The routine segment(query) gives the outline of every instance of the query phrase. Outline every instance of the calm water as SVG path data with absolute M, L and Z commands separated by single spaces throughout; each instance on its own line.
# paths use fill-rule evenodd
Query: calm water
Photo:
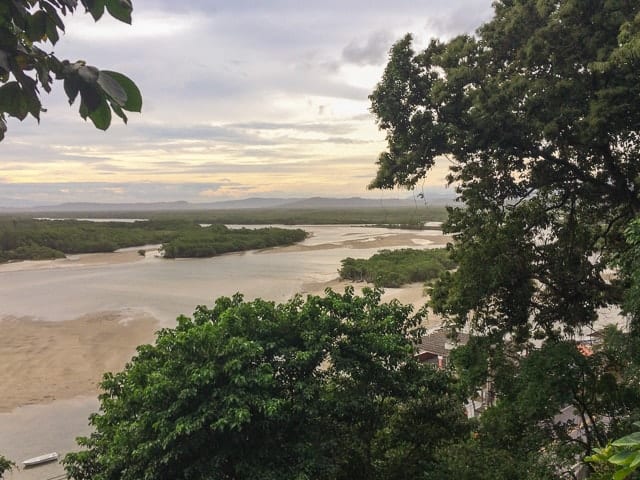
M 361 227 L 335 226 L 302 226 L 313 235 L 300 245 L 312 247 L 328 247 L 302 251 L 289 251 L 278 249 L 261 252 L 247 252 L 204 259 L 187 259 L 165 260 L 150 255 L 136 262 L 110 265 L 66 266 L 62 268 L 40 268 L 35 263 L 33 269 L 12 271 L 9 264 L 4 271 L 0 265 L 0 315 L 31 316 L 46 320 L 67 320 L 92 312 L 127 309 L 141 309 L 149 312 L 165 324 L 171 324 L 179 314 L 190 314 L 197 304 L 211 304 L 215 298 L 240 291 L 249 299 L 258 297 L 278 301 L 286 300 L 310 282 L 324 282 L 336 278 L 341 259 L 347 257 L 364 258 L 376 253 L 377 248 L 349 248 L 348 243 L 354 241 L 365 241 L 376 237 L 410 233 L 415 236 L 418 246 L 428 246 L 429 237 L 441 233 L 432 231 L 408 231 Z
M 228 255 L 206 259 L 163 260 L 150 255 L 136 262 L 108 265 L 72 266 L 43 268 L 37 265 L 20 270 L 0 266 L 0 315 L 31 316 L 46 320 L 63 321 L 94 312 L 127 309 L 140 309 L 151 313 L 165 325 L 172 325 L 177 315 L 191 313 L 197 304 L 211 305 L 215 298 L 241 291 L 249 299 L 260 297 L 271 300 L 284 301 L 303 289 L 306 283 L 326 282 L 336 278 L 341 259 L 346 257 L 365 258 L 376 252 L 377 248 L 350 248 L 349 241 L 366 241 L 375 237 L 411 233 L 419 246 L 429 246 L 429 237 L 441 233 L 434 231 L 408 231 L 361 227 L 335 226 L 302 226 L 314 235 L 301 244 L 315 249 L 301 251 L 272 250 Z M 87 416 L 98 407 L 95 398 L 78 398 L 45 405 L 26 406 L 0 416 L 0 452 L 16 461 L 51 451 L 62 453 L 75 449 L 74 437 L 88 433 Z M 8 474 L 5 479 L 46 479 L 62 473 L 60 465 L 53 464 Z M 25 371 L 25 382 L 29 380 Z

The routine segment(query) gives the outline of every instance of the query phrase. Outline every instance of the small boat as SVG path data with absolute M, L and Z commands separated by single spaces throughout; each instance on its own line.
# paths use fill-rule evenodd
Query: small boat
M 45 454 L 27 459 L 22 462 L 25 467 L 29 467 L 58 460 L 58 454 L 55 452 Z

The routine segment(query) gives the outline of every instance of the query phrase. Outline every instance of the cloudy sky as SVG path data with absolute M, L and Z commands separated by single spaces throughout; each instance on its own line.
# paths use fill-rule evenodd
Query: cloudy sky
M 382 74 L 390 45 L 408 31 L 414 34 L 418 47 L 433 37 L 447 39 L 460 33 L 471 32 L 491 16 L 491 0 L 327 0 L 320 2 L 285 0 L 181 0 L 135 0 L 132 27 L 106 17 L 97 23 L 81 11 L 67 21 L 67 32 L 54 49 L 59 58 L 82 59 L 101 68 L 127 73 L 143 91 L 143 114 L 131 114 L 128 126 L 116 123 L 105 133 L 79 118 L 76 105 L 69 107 L 60 84 L 55 86 L 53 94 L 42 98 L 47 111 L 38 125 L 34 120 L 10 121 L 8 134 L 0 146 L 0 205 L 82 201 L 115 202 L 187 200 L 201 202 L 253 197 L 340 196 L 407 197 L 408 192 L 369 192 L 365 187 L 375 174 L 375 159 L 385 146 L 383 132 L 378 131 L 367 98 Z M 444 185 L 444 164 L 422 188 Z

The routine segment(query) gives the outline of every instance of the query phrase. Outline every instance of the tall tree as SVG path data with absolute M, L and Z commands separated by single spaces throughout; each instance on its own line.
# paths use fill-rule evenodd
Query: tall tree
M 67 473 L 74 479 L 304 479 L 363 479 L 440 478 L 437 449 L 465 433 L 462 404 L 451 388 L 449 376 L 415 360 L 414 353 L 422 312 L 411 316 L 409 307 L 396 303 L 380 303 L 380 292 L 367 290 L 361 298 L 348 289 L 343 295 L 328 291 L 325 297 L 296 297 L 283 305 L 259 300 L 245 302 L 240 295 L 218 299 L 213 309 L 198 307 L 192 319 L 180 317 L 176 328 L 160 330 L 155 344 L 139 347 L 138 354 L 121 373 L 105 375 L 100 412 L 90 418 L 95 432 L 80 441 L 86 450 L 65 457 Z
M 421 53 L 413 50 L 411 35 L 394 44 L 383 77 L 370 97 L 380 128 L 386 131 L 388 147 L 380 156 L 372 188 L 413 187 L 440 161 L 450 162 L 448 181 L 456 187 L 461 205 L 450 209 L 444 228 L 456 238 L 451 253 L 459 268 L 442 276 L 433 289 L 431 303 L 453 329 L 469 328 L 481 337 L 457 357 L 462 386 L 471 394 L 485 380 L 492 381 L 496 403 L 483 414 L 478 426 L 478 440 L 454 446 L 446 451 L 447 458 L 461 460 L 449 471 L 490 476 L 475 458 L 490 455 L 504 478 L 553 478 L 583 455 L 602 447 L 636 417 L 640 403 L 637 368 L 639 258 L 637 236 L 640 195 L 640 3 L 624 0 L 501 0 L 494 2 L 495 16 L 472 36 L 463 35 L 446 42 L 434 40 Z M 604 350 L 583 358 L 572 341 L 576 333 L 596 320 L 600 306 L 623 306 L 632 323 L 629 335 L 609 332 Z M 551 455 L 555 468 L 515 477 L 509 463 Z M 557 416 L 562 407 L 569 407 L 570 422 Z
M 40 89 L 50 93 L 54 79 L 63 81 L 65 91 L 71 105 L 80 95 L 79 112 L 82 118 L 91 120 L 97 128 L 106 130 L 111 122 L 112 112 L 127 122 L 125 111 L 140 112 L 142 104 L 142 98 L 136 85 L 127 77 L 120 73 L 96 68 L 81 60 L 73 62 L 59 58 L 53 53 L 47 53 L 47 45 L 54 46 L 65 29 L 63 17 L 74 12 L 78 6 L 78 0 L 13 0 L 0 2 L 0 142 L 4 137 L 7 127 L 7 116 L 24 120 L 29 114 L 38 120 L 43 109 Z M 80 0 L 81 4 L 97 22 L 106 11 L 115 18 L 126 23 L 131 23 L 132 4 L 130 0 Z
M 457 235 L 452 255 L 460 267 L 441 281 L 434 291 L 434 306 L 456 326 L 468 325 L 479 331 L 525 343 L 532 338 L 561 338 L 594 321 L 598 307 L 620 301 L 619 291 L 602 277 L 613 256 L 627 249 L 621 232 L 640 211 L 640 77 L 640 3 L 621 0 L 505 0 L 494 2 L 495 16 L 472 36 L 459 36 L 447 42 L 432 41 L 423 52 L 414 52 L 410 35 L 394 45 L 383 77 L 370 98 L 380 127 L 387 132 L 388 150 L 379 156 L 378 172 L 371 188 L 413 187 L 442 158 L 451 162 L 449 181 L 455 185 L 464 206 L 452 209 L 445 229 Z

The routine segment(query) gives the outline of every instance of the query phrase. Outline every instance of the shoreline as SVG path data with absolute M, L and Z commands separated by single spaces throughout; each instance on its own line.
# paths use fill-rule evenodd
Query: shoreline
M 0 381 L 6 393 L 0 398 L 0 413 L 12 412 L 17 407 L 42 404 L 83 396 L 96 396 L 99 392 L 98 384 L 106 371 L 120 371 L 135 353 L 138 345 L 154 342 L 157 328 L 174 325 L 175 317 L 169 322 L 138 307 L 121 310 L 105 305 L 105 311 L 79 311 L 66 317 L 46 320 L 26 309 L 15 315 L 0 312 L 0 329 L 4 337 L 0 347 Z M 393 247 L 416 248 L 443 247 L 452 238 L 439 234 L 425 236 L 421 233 L 391 232 L 367 238 L 349 238 L 306 245 L 301 244 L 251 252 L 258 255 L 271 253 L 340 249 L 381 249 Z M 138 255 L 136 247 L 111 253 L 82 254 L 56 260 L 28 261 L 0 265 L 0 274 L 11 274 L 15 272 L 63 269 L 85 267 L 108 268 L 115 265 L 130 264 L 143 264 L 163 261 L 154 255 L 153 246 L 147 245 L 147 256 Z M 412 304 L 415 311 L 427 302 L 422 284 L 411 284 L 400 288 L 386 288 L 381 301 L 388 302 L 395 299 L 404 304 Z M 346 281 L 335 278 L 326 281 L 308 282 L 300 284 L 298 291 L 301 295 L 323 295 L 327 287 L 339 293 L 349 284 L 358 292 L 372 284 Z M 431 313 L 425 321 L 427 327 L 439 325 L 440 319 Z
M 161 326 L 161 322 L 145 311 L 130 311 L 124 310 L 89 313 L 77 318 L 59 321 L 40 320 L 29 316 L 0 315 L 0 328 L 4 339 L 0 346 L 0 382 L 5 393 L 0 398 L 0 413 L 8 413 L 25 406 L 49 404 L 61 400 L 69 400 L 79 397 L 96 396 L 100 393 L 99 384 L 105 372 L 119 372 L 135 354 L 137 346 L 154 342 L 156 332 Z M 415 311 L 424 306 L 427 300 L 422 283 L 416 283 L 400 288 L 385 289 L 382 298 L 383 303 L 394 300 L 413 305 Z M 330 288 L 336 292 L 343 292 L 345 287 L 352 285 L 357 293 L 361 293 L 362 289 L 374 285 L 363 282 L 350 282 L 337 278 L 324 282 L 312 282 L 303 284 L 299 294 L 304 295 L 323 295 L 326 288 Z M 440 319 L 430 313 L 422 326 L 429 327 L 439 325 Z

